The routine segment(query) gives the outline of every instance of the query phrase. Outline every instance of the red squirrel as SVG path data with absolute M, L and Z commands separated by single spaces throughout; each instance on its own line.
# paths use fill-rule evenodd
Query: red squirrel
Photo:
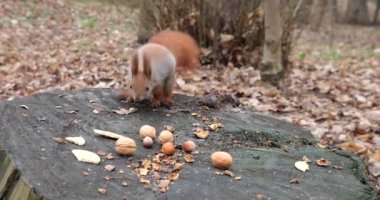
M 144 99 L 149 99 L 153 97 L 152 107 L 159 107 L 163 103 L 169 105 L 172 103 L 172 92 L 176 83 L 175 73 L 177 72 L 181 73 L 196 70 L 200 65 L 199 59 L 200 51 L 198 45 L 190 35 L 177 31 L 170 31 L 166 30 L 158 33 L 151 38 L 148 43 L 140 47 L 132 57 L 130 71 L 130 88 L 129 92 L 125 91 L 119 95 L 123 98 L 128 97 L 130 101 L 140 101 Z
M 130 68 L 130 93 L 128 96 L 130 101 L 141 101 L 141 100 L 153 98 L 152 107 L 159 107 L 161 103 L 168 104 L 172 104 L 172 92 L 174 88 L 176 80 L 175 81 L 176 60 L 174 55 L 165 47 L 158 44 L 149 43 L 139 47 L 132 57 Z

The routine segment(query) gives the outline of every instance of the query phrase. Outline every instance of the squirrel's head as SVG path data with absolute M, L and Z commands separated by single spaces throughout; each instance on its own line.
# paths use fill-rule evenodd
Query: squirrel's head
M 132 77 L 130 85 L 130 89 L 132 92 L 132 96 L 134 100 L 139 101 L 150 98 L 152 94 L 151 73 L 151 68 L 149 60 L 143 55 L 142 54 L 142 58 L 139 63 L 138 54 L 136 54 L 138 53 L 134 54 L 132 58 L 131 69 Z M 139 65 L 143 65 L 140 67 L 139 69 Z

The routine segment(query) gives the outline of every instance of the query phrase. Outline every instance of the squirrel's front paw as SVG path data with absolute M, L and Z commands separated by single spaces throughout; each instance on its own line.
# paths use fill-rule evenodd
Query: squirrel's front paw
M 160 101 L 155 99 L 153 99 L 152 106 L 153 108 L 157 108 L 160 107 Z

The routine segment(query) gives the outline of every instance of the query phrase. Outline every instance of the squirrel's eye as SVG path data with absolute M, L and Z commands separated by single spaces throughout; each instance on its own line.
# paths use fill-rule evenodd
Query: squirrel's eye
M 132 86 L 130 86 L 130 89 L 132 89 Z
M 146 91 L 150 90 L 148 89 L 150 88 L 146 87 Z

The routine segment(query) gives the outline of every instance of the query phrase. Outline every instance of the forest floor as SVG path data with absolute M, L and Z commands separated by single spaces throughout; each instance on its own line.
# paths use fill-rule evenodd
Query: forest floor
M 326 31 L 322 28 L 319 32 L 304 29 L 297 41 L 292 56 L 292 70 L 286 80 L 286 89 L 278 90 L 261 83 L 258 71 L 251 67 L 202 68 L 202 72 L 185 81 L 179 79 L 180 92 L 195 95 L 207 94 L 229 94 L 238 99 L 245 106 L 259 112 L 273 115 L 309 129 L 320 142 L 320 146 L 329 145 L 340 148 L 363 157 L 374 180 L 380 185 L 380 178 L 374 178 L 380 174 L 380 27 L 336 25 L 333 30 Z M 0 1 L 0 101 L 10 100 L 16 97 L 24 96 L 53 89 L 71 90 L 89 87 L 101 87 L 122 88 L 126 86 L 125 80 L 129 52 L 136 44 L 136 9 L 128 7 L 90 1 L 37 0 L 33 1 Z

